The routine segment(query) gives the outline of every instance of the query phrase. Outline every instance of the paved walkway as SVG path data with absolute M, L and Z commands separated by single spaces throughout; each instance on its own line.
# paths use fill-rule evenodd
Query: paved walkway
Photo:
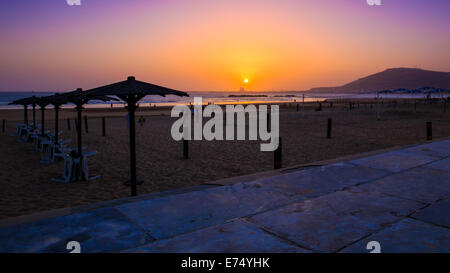
M 380 242 L 382 252 L 450 252 L 450 140 L 444 140 L 348 161 L 328 165 L 292 170 L 285 173 L 248 182 L 216 187 L 209 187 L 164 194 L 149 195 L 126 201 L 116 201 L 100 204 L 96 208 L 72 210 L 71 214 L 17 225 L 0 228 L 0 252 L 68 252 L 65 247 L 69 241 L 79 241 L 83 252 L 369 252 L 366 248 L 368 241 Z

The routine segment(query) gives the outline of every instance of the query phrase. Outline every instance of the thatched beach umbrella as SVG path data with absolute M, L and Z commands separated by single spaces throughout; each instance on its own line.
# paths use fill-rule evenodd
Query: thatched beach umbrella
M 32 105 L 33 109 L 33 126 L 35 126 L 35 108 L 36 104 L 39 99 L 39 98 L 38 98 L 34 96 L 26 98 L 25 98 L 13 101 L 14 102 L 9 103 L 9 105 L 23 105 L 24 109 L 24 122 L 27 126 L 28 124 L 28 114 L 27 110 L 28 105 Z
M 89 94 L 80 88 L 76 89 L 78 90 L 62 94 L 57 97 L 53 97 L 53 102 L 60 105 L 67 103 L 72 103 L 76 105 L 77 115 L 77 128 L 78 126 L 77 135 L 77 141 L 78 147 L 77 152 L 78 152 L 77 156 L 82 157 L 82 132 L 81 128 L 82 124 L 82 113 L 83 105 L 87 103 L 91 100 L 97 100 L 110 101 L 114 100 L 117 101 L 117 99 L 105 96 L 97 95 L 93 94 Z
M 55 144 L 58 144 L 59 118 L 59 111 L 62 105 L 65 104 L 69 103 L 69 101 L 68 97 L 63 94 L 59 93 L 56 93 L 56 94 L 40 98 L 43 100 L 45 100 L 50 104 L 54 106 L 55 116 L 55 126 L 54 124 L 55 132 Z
M 59 134 L 59 110 L 61 106 L 62 105 L 67 103 L 68 102 L 64 97 L 63 95 L 56 93 L 56 94 L 42 98 L 44 99 L 54 106 L 55 116 L 54 122 L 55 122 L 54 128 L 55 132 L 55 139 L 54 141 L 56 145 L 58 144 Z
M 137 107 L 136 103 L 147 95 L 155 95 L 164 96 L 168 95 L 185 96 L 189 96 L 187 93 L 156 85 L 140 81 L 135 80 L 135 78 L 131 76 L 127 80 L 96 88 L 86 91 L 87 94 L 94 95 L 113 95 L 118 97 L 122 100 L 127 103 L 127 107 L 129 114 L 129 126 L 130 148 L 130 181 L 126 182 L 126 184 L 131 186 L 131 195 L 136 196 L 136 187 L 137 183 L 136 166 L 135 139 L 135 111 Z
M 22 105 L 24 108 L 24 124 L 28 125 L 28 117 L 27 108 L 30 103 L 30 99 L 29 98 L 26 98 L 17 100 L 14 101 L 9 103 L 8 105 Z

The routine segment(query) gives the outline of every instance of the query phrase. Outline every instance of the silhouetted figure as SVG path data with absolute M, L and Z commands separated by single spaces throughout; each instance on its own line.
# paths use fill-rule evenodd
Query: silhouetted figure
M 141 127 L 143 126 L 145 122 L 145 118 L 142 116 L 141 115 L 138 121 Z

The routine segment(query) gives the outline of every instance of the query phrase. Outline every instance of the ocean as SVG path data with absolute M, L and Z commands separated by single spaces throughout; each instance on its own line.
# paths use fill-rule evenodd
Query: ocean
M 300 93 L 286 92 L 244 92 L 240 93 L 234 92 L 188 92 L 189 97 L 181 97 L 170 95 L 165 97 L 159 96 L 147 96 L 138 102 L 140 106 L 171 106 L 180 104 L 184 104 L 188 105 L 194 101 L 194 97 L 202 97 L 204 104 L 235 104 L 258 103 L 275 103 L 296 102 L 300 102 L 302 98 Z M 39 97 L 52 95 L 55 92 L 0 92 L 0 108 L 7 109 L 17 109 L 23 107 L 19 105 L 7 105 L 12 101 L 28 97 L 35 96 Z M 124 106 L 124 102 L 118 102 L 106 103 L 102 101 L 96 101 L 94 100 L 89 102 L 89 104 L 85 107 L 92 108 L 98 108 L 115 107 L 120 107 Z M 305 102 L 318 101 L 323 100 L 326 98 L 314 96 L 305 96 Z M 69 103 L 68 105 L 63 105 L 63 107 L 75 107 Z
M 159 96 L 145 96 L 139 103 L 140 106 L 170 106 L 182 104 L 188 105 L 193 103 L 194 97 L 202 97 L 204 104 L 237 104 L 260 103 L 277 103 L 302 102 L 302 92 L 257 92 L 251 91 L 245 92 L 227 92 L 217 91 L 215 92 L 188 92 L 190 97 L 181 97 L 170 95 L 165 97 Z M 16 105 L 7 105 L 11 102 L 15 100 L 33 96 L 39 97 L 52 95 L 55 92 L 0 92 L 0 109 L 17 109 L 23 107 Z M 305 102 L 323 101 L 329 98 L 338 99 L 345 99 L 352 98 L 356 99 L 369 98 L 376 98 L 376 94 L 372 93 L 368 94 L 343 94 L 305 93 Z M 118 102 L 106 103 L 102 101 L 98 101 L 92 100 L 84 107 L 91 108 L 124 107 L 124 102 Z M 405 98 L 426 98 L 426 94 L 412 94 L 394 93 L 392 94 L 382 94 L 381 98 L 396 98 L 400 99 Z M 443 94 L 432 94 L 432 98 L 439 98 Z M 63 105 L 64 108 L 74 107 L 72 104 Z

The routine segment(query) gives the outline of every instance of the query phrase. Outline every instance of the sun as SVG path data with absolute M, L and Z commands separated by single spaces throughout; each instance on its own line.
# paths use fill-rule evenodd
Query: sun
M 250 82 L 249 81 L 248 78 L 245 78 L 244 81 L 246 83 Z

